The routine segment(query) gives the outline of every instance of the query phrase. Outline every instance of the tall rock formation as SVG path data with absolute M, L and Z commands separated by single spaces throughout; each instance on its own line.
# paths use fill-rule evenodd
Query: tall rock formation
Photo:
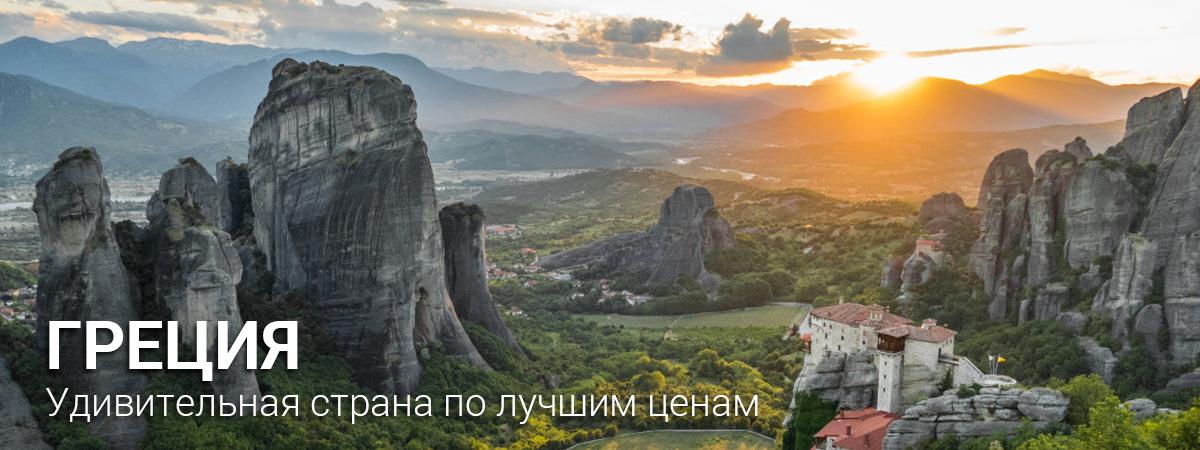
M 459 318 L 481 326 L 497 336 L 515 352 L 524 355 L 523 350 L 501 317 L 487 285 L 486 248 L 484 229 L 485 216 L 480 206 L 456 203 L 444 207 L 439 213 L 445 256 L 445 267 L 449 294 Z
M 1058 267 L 1059 252 L 1065 240 L 1065 220 L 1063 213 L 1068 189 L 1072 184 L 1078 164 L 1076 157 L 1070 153 L 1051 150 L 1038 157 L 1036 164 L 1036 175 L 1030 190 L 1027 210 L 1029 227 L 1029 248 L 1026 273 L 1026 283 L 1032 286 L 1039 286 L 1047 282 Z
M 922 224 L 927 224 L 935 219 L 944 218 L 959 218 L 967 215 L 967 209 L 961 197 L 956 193 L 943 193 L 935 194 L 921 203 L 918 215 L 918 222 Z
M 159 189 L 147 204 L 147 217 L 150 222 L 146 235 L 155 263 L 155 281 L 157 300 L 163 304 L 173 320 L 180 322 L 181 341 L 195 349 L 199 346 L 194 325 L 198 320 L 207 322 L 206 343 L 210 361 L 215 361 L 217 345 L 217 321 L 227 322 L 230 334 L 234 336 L 241 331 L 243 324 L 235 288 L 241 279 L 242 264 L 228 234 L 214 227 L 220 219 L 220 197 L 216 182 L 198 162 L 189 158 L 180 161 L 179 165 L 165 172 L 160 180 Z M 243 350 L 228 370 L 215 370 L 212 386 L 217 394 L 236 399 L 240 395 L 256 398 L 260 393 L 255 374 L 245 368 L 247 353 Z
M 303 291 L 362 385 L 375 390 L 401 394 L 413 392 L 422 372 L 418 350 L 437 346 L 444 354 L 486 367 L 457 318 L 446 287 L 441 232 L 437 214 L 433 176 L 422 135 L 416 125 L 416 104 L 411 88 L 384 71 L 363 67 L 335 66 L 320 62 L 305 64 L 286 58 L 273 68 L 269 90 L 257 109 L 250 137 L 249 170 L 256 240 L 276 278 L 276 292 Z
M 1172 143 L 1182 127 L 1185 116 L 1184 100 L 1181 89 L 1175 88 L 1153 97 L 1144 98 L 1133 106 L 1128 112 L 1124 136 L 1118 147 L 1120 152 L 1137 164 L 1157 164 L 1162 160 L 1168 147 Z
M 712 194 L 701 186 L 683 185 L 677 187 L 661 207 L 659 222 L 647 232 L 627 233 L 542 258 L 539 263 L 543 268 L 554 269 L 589 264 L 602 264 L 606 267 L 622 271 L 648 274 L 647 284 L 672 283 L 682 276 L 695 279 L 708 289 L 715 289 L 719 280 L 704 269 L 704 256 L 713 250 L 734 248 L 736 244 L 730 225 L 718 214 Z
M 1156 186 L 1142 230 L 1144 235 L 1154 241 L 1171 242 L 1174 238 L 1200 230 L 1200 80 L 1189 89 L 1183 112 L 1184 122 L 1171 140 L 1168 128 L 1161 131 L 1162 139 L 1152 139 L 1151 142 L 1171 142 L 1158 165 Z M 1157 261 L 1159 266 L 1165 263 L 1170 246 L 1164 244 L 1157 254 Z M 1171 108 L 1164 112 L 1167 116 L 1158 120 L 1172 122 L 1178 114 Z
M 1014 294 L 1015 285 L 1023 277 L 1025 256 L 1022 252 L 1025 246 L 1027 225 L 1026 214 L 1029 189 L 1033 182 L 1034 173 L 1028 162 L 1028 153 L 1022 149 L 1013 149 L 997 155 L 988 167 L 981 185 L 979 200 L 979 208 L 982 214 L 980 225 L 980 236 L 972 248 L 970 263 L 973 272 L 983 280 L 985 292 L 989 300 L 988 312 L 991 320 L 1001 320 L 1008 314 L 1010 301 Z
M 38 316 L 37 343 L 43 352 L 48 351 L 48 327 L 50 321 L 74 320 L 83 321 L 110 321 L 127 326 L 128 321 L 137 320 L 139 295 L 136 281 L 126 272 L 110 220 L 110 195 L 99 157 L 93 148 L 74 147 L 62 152 L 53 167 L 37 184 L 33 209 L 37 216 L 41 238 L 41 251 L 37 308 Z M 72 391 L 96 395 L 139 394 L 146 385 L 145 376 L 128 370 L 128 352 L 105 353 L 98 356 L 96 370 L 84 370 L 84 350 L 83 333 L 79 330 L 64 332 L 60 340 L 60 374 Z M 88 424 L 93 433 L 115 448 L 136 448 L 146 433 L 145 419 L 137 417 L 100 417 Z

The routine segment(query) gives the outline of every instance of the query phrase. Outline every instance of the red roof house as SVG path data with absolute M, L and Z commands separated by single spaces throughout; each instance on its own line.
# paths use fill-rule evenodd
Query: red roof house
M 814 435 L 815 443 L 812 448 L 816 450 L 829 450 L 833 449 L 860 450 L 883 449 L 883 440 L 888 428 L 899 416 L 880 411 L 872 407 L 859 410 L 844 410 L 840 412 L 830 422 Z

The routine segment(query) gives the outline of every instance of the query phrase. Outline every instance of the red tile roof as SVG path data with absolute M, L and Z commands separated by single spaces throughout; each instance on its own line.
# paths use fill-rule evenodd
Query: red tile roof
M 837 416 L 814 435 L 818 442 L 828 439 L 833 439 L 833 447 L 848 450 L 864 450 L 879 449 L 883 447 L 882 442 L 888 428 L 899 416 L 876 410 L 873 406 L 860 410 L 846 410 L 839 412 Z
M 831 320 L 849 325 L 856 326 L 865 323 L 884 326 L 889 325 L 910 325 L 912 321 L 902 316 L 892 314 L 883 307 L 878 305 L 865 305 L 854 303 L 844 303 L 813 309 L 810 314 L 816 317 Z M 877 320 L 872 318 L 872 313 L 876 314 Z

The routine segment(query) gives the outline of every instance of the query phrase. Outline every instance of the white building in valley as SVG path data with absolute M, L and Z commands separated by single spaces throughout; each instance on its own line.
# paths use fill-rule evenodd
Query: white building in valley
M 933 319 L 927 319 L 917 326 L 907 318 L 892 313 L 882 306 L 843 303 L 835 305 L 813 309 L 806 317 L 799 330 L 808 352 L 806 365 L 816 364 L 833 353 L 849 354 L 865 350 L 874 352 L 878 379 L 876 397 L 877 409 L 889 412 L 901 412 L 904 405 L 914 403 L 918 396 L 932 394 L 947 372 L 951 372 L 956 385 L 977 383 L 983 375 L 968 359 L 954 355 L 955 331 L 940 325 Z

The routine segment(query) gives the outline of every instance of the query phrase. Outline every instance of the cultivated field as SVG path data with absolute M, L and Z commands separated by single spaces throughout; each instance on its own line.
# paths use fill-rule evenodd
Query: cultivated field
M 623 326 L 629 328 L 672 329 L 717 327 L 738 328 L 751 327 L 774 328 L 783 328 L 800 321 L 811 307 L 807 304 L 793 303 L 779 303 L 766 306 L 726 311 L 670 316 L 629 316 L 613 314 L 583 314 L 578 316 L 605 325 Z

